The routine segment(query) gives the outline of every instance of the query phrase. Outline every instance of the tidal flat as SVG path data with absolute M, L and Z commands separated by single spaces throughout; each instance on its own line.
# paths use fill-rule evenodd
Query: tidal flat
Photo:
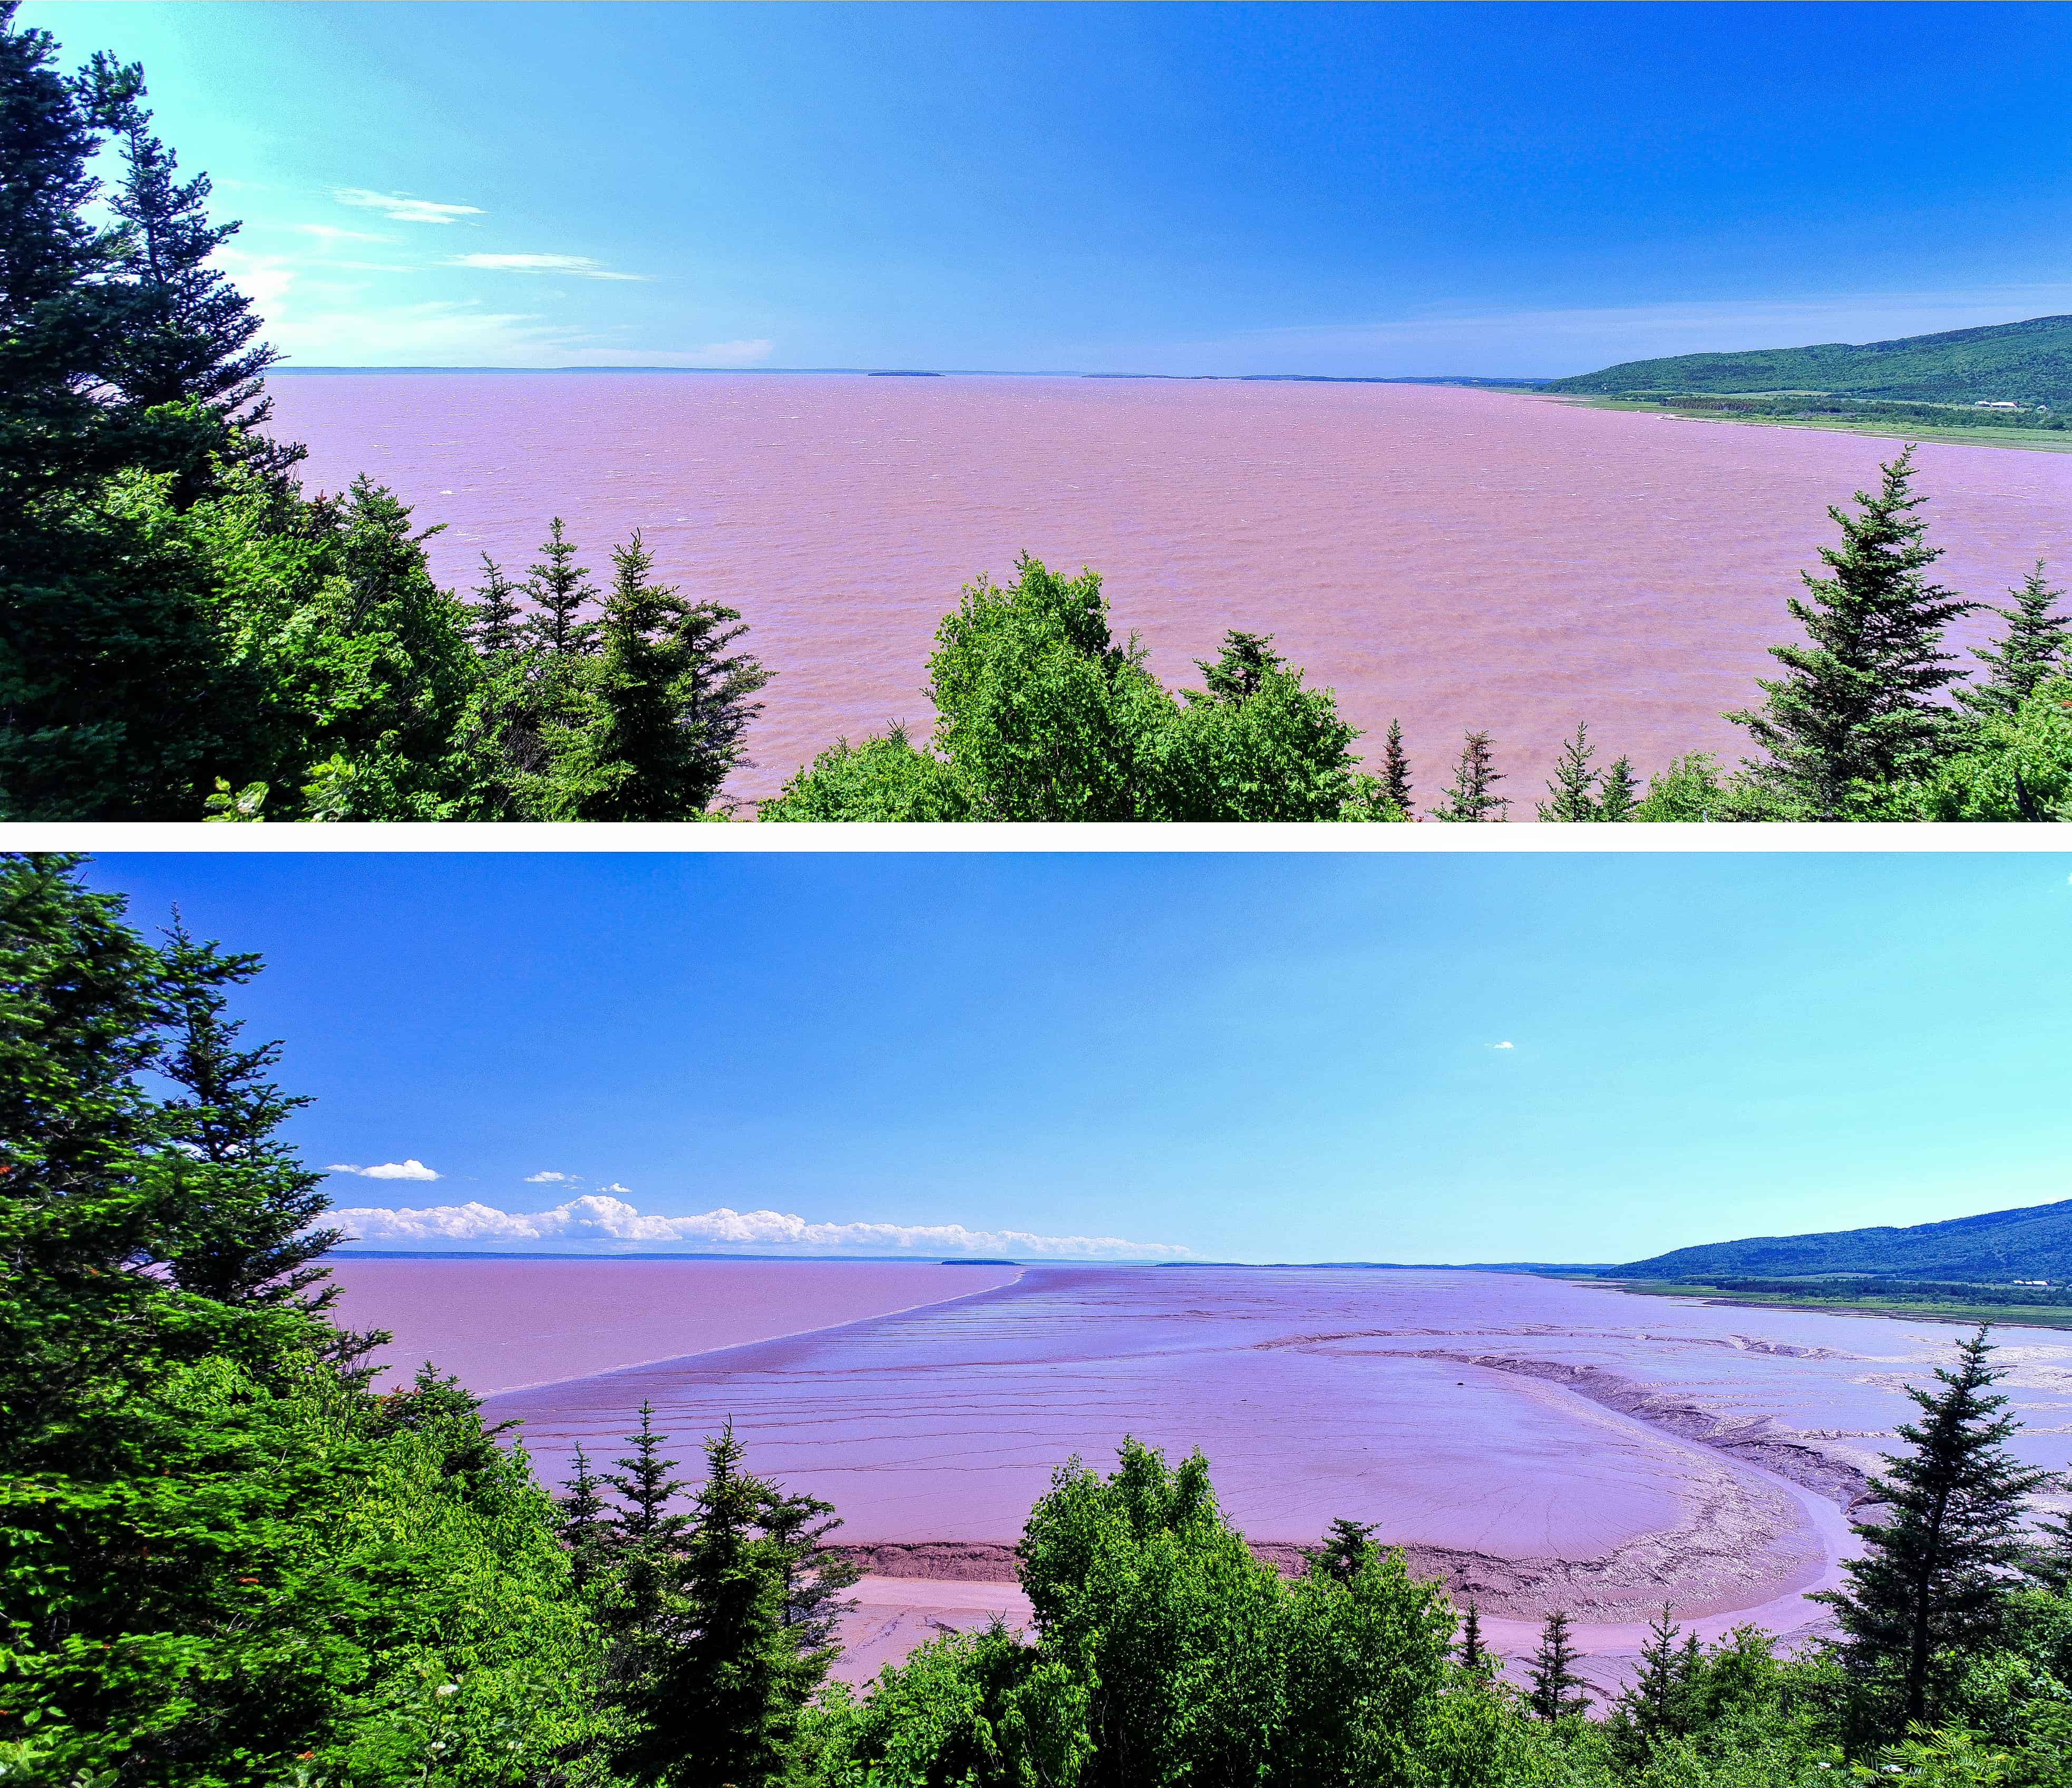
M 487 1397 L 491 1420 L 516 1419 L 541 1476 L 558 1482 L 575 1445 L 608 1460 L 645 1399 L 679 1454 L 694 1461 L 697 1437 L 731 1418 L 755 1469 L 834 1502 L 865 1568 L 843 1674 L 863 1677 L 942 1626 L 1025 1616 L 1011 1552 L 1027 1509 L 1068 1456 L 1105 1469 L 1125 1434 L 1181 1455 L 1202 1449 L 1225 1510 L 1260 1553 L 1291 1568 L 1335 1516 L 1379 1523 L 1378 1536 L 1480 1608 L 1498 1650 L 1524 1653 L 1545 1611 L 1568 1610 L 1601 1681 L 1619 1674 L 1663 1603 L 1708 1637 L 1748 1620 L 1790 1639 L 1822 1626 L 1807 1592 L 1834 1585 L 1870 1471 L 1957 1333 L 1946 1324 L 1634 1297 L 1611 1288 L 1503 1274 L 1434 1269 L 1079 1266 L 999 1268 L 852 1263 L 528 1261 L 522 1296 L 503 1262 L 382 1262 L 398 1358 L 422 1357 L 432 1330 L 409 1331 L 394 1290 L 426 1267 L 425 1321 L 487 1338 L 523 1324 L 534 1338 L 574 1325 L 626 1364 Z M 2011 1326 L 1997 1331 L 2025 1461 L 2057 1470 L 2072 1461 L 2072 1335 Z M 849 1315 L 905 1272 L 944 1276 L 939 1299 L 886 1313 Z M 758 1326 L 782 1335 L 656 1359 L 664 1339 L 710 1321 L 730 1338 Z M 372 1320 L 365 1260 L 346 1260 L 346 1321 Z M 668 1292 L 660 1268 L 697 1265 Z
M 872 378 L 828 374 L 363 373 L 274 378 L 277 433 L 311 443 L 305 483 L 334 491 L 364 471 L 415 505 L 439 578 L 464 589 L 479 581 L 483 551 L 520 577 L 555 514 L 608 581 L 608 547 L 639 528 L 663 577 L 738 609 L 752 629 L 744 643 L 776 672 L 730 793 L 760 799 L 841 735 L 857 739 L 898 717 L 926 733 L 923 665 L 940 619 L 981 571 L 1003 580 L 1023 549 L 1067 572 L 1102 571 L 1118 639 L 1139 631 L 1161 680 L 1192 684 L 1229 627 L 1267 633 L 1378 746 L 1392 717 L 1403 722 L 1421 799 L 1435 798 L 1465 730 L 1488 728 L 1523 818 L 1563 739 L 1584 719 L 1605 757 L 1627 752 L 1644 776 L 1694 749 L 1738 757 L 1746 739 L 1720 716 L 1753 698 L 1771 644 L 1798 634 L 1784 605 L 1835 533 L 1827 508 L 1872 483 L 1893 442 L 1823 430 L 1740 427 L 1498 392 L 1419 386 L 980 376 Z M 1941 582 L 1996 601 L 2039 557 L 2072 561 L 2072 455 L 1930 442 L 1917 456 Z M 1953 630 L 1959 647 L 1985 637 L 1989 615 Z

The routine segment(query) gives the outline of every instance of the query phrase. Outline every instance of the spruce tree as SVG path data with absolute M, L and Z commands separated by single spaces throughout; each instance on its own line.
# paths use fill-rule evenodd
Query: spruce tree
M 1828 512 L 1842 531 L 1842 545 L 1819 549 L 1832 578 L 1802 573 L 1807 594 L 1790 599 L 1789 611 L 1807 628 L 1807 643 L 1782 643 L 1770 649 L 1788 674 L 1758 682 L 1767 699 L 1760 709 L 1737 711 L 1726 717 L 1747 730 L 1764 755 L 1748 766 L 1756 779 L 1785 802 L 1790 816 L 1839 821 L 1864 812 L 1897 783 L 1927 768 L 1946 738 L 1951 713 L 1934 698 L 1957 677 L 1953 655 L 1941 649 L 1943 629 L 1975 606 L 1929 581 L 1925 574 L 1942 549 L 1927 545 L 1910 447 L 1885 467 L 1877 493 L 1856 492 L 1857 512 Z
M 1843 1634 L 1838 1654 L 1863 1714 L 1880 1737 L 1896 1741 L 1915 1722 L 1940 1720 L 1955 1675 L 1998 1634 L 2012 1574 L 2023 1561 L 2025 1545 L 2019 1527 L 2025 1499 L 2053 1481 L 2049 1473 L 2022 1466 L 2003 1445 L 2020 1424 L 2007 1411 L 2009 1399 L 1992 1389 L 2004 1371 L 1992 1366 L 1987 1324 L 1959 1346 L 1956 1367 L 1936 1369 L 1940 1391 L 1908 1387 L 1922 1416 L 1897 1429 L 1909 1451 L 1885 1456 L 1886 1472 L 1869 1482 L 1879 1518 L 1852 1524 L 1864 1552 L 1843 1565 L 1848 1587 L 1813 1595 L 1833 1608 Z
M 856 1606 L 842 1597 L 864 1574 L 862 1567 L 850 1560 L 829 1555 L 826 1549 L 829 1536 L 843 1525 L 832 1504 L 809 1495 L 773 1494 L 757 1519 L 758 1531 L 769 1546 L 783 1579 L 782 1622 L 791 1631 L 795 1646 L 808 1653 L 834 1654 L 836 1632 L 841 1617 Z
M 741 739 L 762 705 L 753 699 L 769 676 L 751 656 L 728 650 L 745 631 L 737 611 L 710 602 L 693 603 L 652 578 L 652 561 L 637 531 L 627 546 L 614 549 L 615 582 L 600 623 L 601 651 L 582 676 L 579 702 L 569 724 L 549 741 L 553 756 L 543 804 L 545 817 L 593 820 L 670 820 L 693 817 L 708 810 L 729 775 L 746 760 Z
M 663 1456 L 661 1449 L 670 1437 L 653 1430 L 652 1403 L 645 1400 L 639 1408 L 639 1428 L 627 1438 L 633 1451 L 613 1461 L 622 1471 L 604 1476 L 601 1482 L 617 1493 L 625 1506 L 615 1513 L 611 1522 L 622 1543 L 628 1548 L 651 1548 L 670 1543 L 688 1523 L 689 1515 L 669 1510 L 672 1501 L 690 1485 L 671 1475 L 679 1461 Z
M 1286 660 L 1270 648 L 1272 636 L 1228 629 L 1225 634 L 1219 660 L 1194 661 L 1203 674 L 1207 699 L 1239 706 L 1257 693 L 1269 676 L 1285 668 Z M 1205 699 L 1200 693 L 1182 692 L 1191 704 Z
M 1477 1605 L 1470 1600 L 1462 1626 L 1458 1649 L 1459 1661 L 1463 1668 L 1471 1671 L 1481 1671 L 1489 1655 L 1482 1638 Z
M 331 1202 L 321 1189 L 325 1175 L 309 1169 L 277 1132 L 291 1113 L 313 1103 L 308 1095 L 286 1095 L 269 1077 L 282 1050 L 278 1040 L 249 1049 L 238 1046 L 245 1021 L 228 1017 L 225 989 L 249 982 L 261 967 L 257 954 L 226 955 L 191 936 L 176 913 L 162 952 L 171 995 L 171 1038 L 159 1070 L 181 1091 L 165 1104 L 169 1136 L 185 1161 L 178 1168 L 195 1218 L 177 1232 L 167 1261 L 174 1279 L 183 1289 L 229 1304 L 294 1303 L 314 1313 L 329 1309 L 339 1294 L 316 1260 L 344 1237 L 342 1230 L 311 1227 Z
M 1659 1617 L 1651 1622 L 1647 1638 L 1640 1651 L 1640 1668 L 1634 1682 L 1614 1700 L 1613 1718 L 1614 1732 L 1626 1739 L 1630 1761 L 1644 1761 L 1663 1737 L 1677 1735 L 1684 1729 L 1679 1704 L 1682 1690 L 1696 1663 L 1696 1636 L 1692 1634 L 1689 1650 L 1679 1650 L 1680 1628 L 1672 1621 L 1671 1606 L 1665 1602 Z
M 783 1557 L 759 1531 L 779 1492 L 743 1469 L 743 1451 L 730 1426 L 705 1444 L 708 1475 L 694 1497 L 695 1515 L 684 1537 L 665 1601 L 652 1630 L 637 1645 L 627 1700 L 628 1731 L 618 1762 L 637 1782 L 668 1782 L 676 1788 L 742 1788 L 782 1781 L 804 1707 L 826 1675 L 831 1652 L 811 1642 L 810 1626 L 786 1625 L 787 1585 Z
M 2041 683 L 2072 670 L 2072 615 L 2058 611 L 2066 592 L 2046 583 L 2045 561 L 2038 561 L 2020 590 L 2010 592 L 2016 606 L 1992 610 L 2008 623 L 2004 634 L 1992 647 L 1973 649 L 1972 656 L 1988 668 L 1988 675 L 1955 691 L 1957 701 L 1975 716 L 2012 718 Z
M 470 638 L 478 653 L 493 659 L 516 653 L 524 642 L 524 609 L 516 599 L 520 587 L 512 583 L 495 560 L 485 551 L 481 555 L 483 582 L 475 587 L 468 627 Z
M 1573 1671 L 1575 1659 L 1565 1612 L 1557 1610 L 1547 1616 L 1539 1646 L 1528 1671 L 1527 1704 L 1536 1716 L 1549 1724 L 1568 1715 L 1581 1713 L 1589 1705 L 1588 1696 L 1580 1691 L 1586 1686 L 1583 1679 Z
M 1342 1585 L 1350 1584 L 1375 1550 L 1371 1536 L 1378 1529 L 1379 1523 L 1361 1523 L 1343 1517 L 1334 1519 L 1321 1547 L 1307 1553 L 1313 1568 Z
M 1445 822 L 1476 823 L 1502 819 L 1510 804 L 1508 798 L 1494 794 L 1494 784 L 1505 779 L 1494 767 L 1490 736 L 1486 732 L 1472 731 L 1466 734 L 1462 753 L 1455 767 L 1453 781 L 1431 817 Z
M 254 432 L 269 419 L 272 401 L 263 395 L 263 373 L 279 359 L 276 351 L 257 339 L 263 326 L 249 302 L 210 261 L 218 249 L 240 230 L 240 223 L 211 224 L 205 207 L 212 187 L 206 173 L 179 181 L 175 155 L 146 129 L 151 116 L 132 99 L 123 112 L 124 173 L 110 205 L 124 225 L 121 264 L 128 302 L 111 376 L 132 415 L 156 406 L 193 401 L 212 415 L 222 429 L 213 445 L 227 456 L 249 462 L 278 476 L 304 456 L 306 449 L 261 441 Z M 206 466 L 183 467 L 187 495 L 198 494 L 207 481 Z
M 1406 816 L 1411 814 L 1412 792 L 1411 767 L 1403 746 L 1403 736 L 1399 721 L 1392 717 L 1386 735 L 1382 779 L 1388 795 Z
M 574 1475 L 565 1482 L 565 1494 L 556 1499 L 556 1533 L 570 1557 L 573 1580 L 578 1589 L 586 1587 L 598 1573 L 609 1559 L 613 1530 L 609 1520 L 610 1506 L 599 1492 L 603 1481 L 591 1470 L 587 1455 L 578 1442 L 573 1453 Z
M 1536 804 L 1537 817 L 1544 822 L 1594 823 L 1602 816 L 1594 793 L 1600 775 L 1589 767 L 1595 751 L 1588 742 L 1586 725 L 1580 721 L 1575 736 L 1565 742 L 1548 786 L 1548 799 Z
M 1642 797 L 1638 782 L 1630 758 L 1621 754 L 1602 775 L 1597 816 L 1600 823 L 1626 823 L 1633 821 Z
M 532 565 L 523 589 L 534 610 L 528 624 L 532 639 L 545 654 L 557 660 L 582 656 L 594 649 L 598 624 L 585 613 L 599 598 L 587 569 L 574 563 L 578 548 L 566 538 L 561 518 L 556 516 L 550 520 L 549 539 L 540 547 L 541 560 Z

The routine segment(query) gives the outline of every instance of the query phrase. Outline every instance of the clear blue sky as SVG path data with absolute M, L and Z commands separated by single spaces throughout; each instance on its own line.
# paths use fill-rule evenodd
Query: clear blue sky
M 179 902 L 194 929 L 267 955 L 272 967 L 241 1003 L 257 1033 L 287 1039 L 285 1083 L 318 1096 L 295 1134 L 318 1165 L 419 1163 L 437 1182 L 335 1178 L 342 1206 L 481 1205 L 524 1215 L 600 1189 L 650 1216 L 767 1208 L 813 1223 L 939 1225 L 1177 1245 L 1210 1258 L 1614 1260 L 1740 1235 L 1933 1219 L 2072 1195 L 2072 855 L 1554 855 L 107 856 L 88 872 L 154 925 Z
M 163 134 L 248 224 L 232 265 L 267 306 L 275 339 L 302 364 L 656 364 L 1369 373 L 1562 373 L 1652 353 L 1887 336 L 2072 310 L 2064 246 L 2072 220 L 2072 9 L 2060 6 L 902 6 L 86 4 L 29 0 L 23 19 L 53 28 L 76 57 L 102 46 L 146 64 Z

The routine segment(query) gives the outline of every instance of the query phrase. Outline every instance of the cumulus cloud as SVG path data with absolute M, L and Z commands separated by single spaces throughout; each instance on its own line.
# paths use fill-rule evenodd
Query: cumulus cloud
M 557 273 L 595 279 L 632 282 L 643 281 L 647 276 L 609 269 L 591 257 L 556 253 L 469 253 L 446 257 L 446 265 L 508 271 Z
M 1510 1041 L 1500 1041 L 1490 1046 L 1492 1049 L 1500 1050 L 1511 1050 L 1515 1046 Z
M 348 1164 L 332 1164 L 327 1171 L 381 1180 L 435 1181 L 442 1178 L 441 1174 L 413 1157 L 400 1163 L 392 1162 L 378 1164 L 364 1167 Z
M 563 1173 L 549 1170 L 544 1170 L 526 1177 L 526 1183 L 570 1183 L 575 1177 Z
M 927 1256 L 992 1255 L 1024 1258 L 1160 1260 L 1184 1258 L 1191 1252 L 1183 1247 L 1099 1236 L 1047 1235 L 1005 1230 L 974 1231 L 964 1226 L 809 1222 L 796 1215 L 767 1210 L 741 1212 L 726 1207 L 681 1218 L 644 1214 L 618 1198 L 595 1194 L 575 1198 L 546 1212 L 508 1213 L 478 1202 L 424 1208 L 352 1208 L 330 1211 L 324 1220 L 343 1227 L 352 1240 L 372 1246 L 446 1248 L 594 1245 L 615 1252 L 693 1248 L 701 1251 Z
M 433 202 L 405 195 L 381 194 L 364 189 L 334 188 L 333 197 L 339 203 L 353 208 L 376 210 L 393 221 L 450 225 L 462 216 L 483 215 L 480 208 L 468 205 Z

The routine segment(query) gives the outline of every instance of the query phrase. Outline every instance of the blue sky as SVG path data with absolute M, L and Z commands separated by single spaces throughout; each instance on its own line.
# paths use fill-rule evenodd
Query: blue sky
M 911 6 L 83 4 L 29 0 L 23 20 L 54 29 L 76 60 L 102 46 L 146 64 L 162 134 L 248 224 L 230 264 L 268 310 L 273 339 L 302 364 L 643 364 L 1429 374 L 1556 374 L 1654 353 L 1893 335 L 2071 310 L 2072 140 L 2062 126 L 2072 73 L 2072 10 L 2058 6 Z
M 851 1225 L 963 1226 L 977 1252 L 1071 1253 L 1071 1238 L 1112 1239 L 1212 1258 L 1618 1260 L 1731 1235 L 1932 1219 L 2072 1196 L 2072 856 L 1980 855 L 106 855 L 88 872 L 154 927 L 179 902 L 192 928 L 270 960 L 240 1005 L 257 1034 L 287 1040 L 284 1083 L 317 1096 L 294 1134 L 318 1165 L 417 1165 L 437 1180 L 334 1177 L 340 1206 L 541 1214 L 579 1196 L 607 1197 L 648 1220 L 763 1210 L 829 1228 L 790 1247 L 892 1252 Z

